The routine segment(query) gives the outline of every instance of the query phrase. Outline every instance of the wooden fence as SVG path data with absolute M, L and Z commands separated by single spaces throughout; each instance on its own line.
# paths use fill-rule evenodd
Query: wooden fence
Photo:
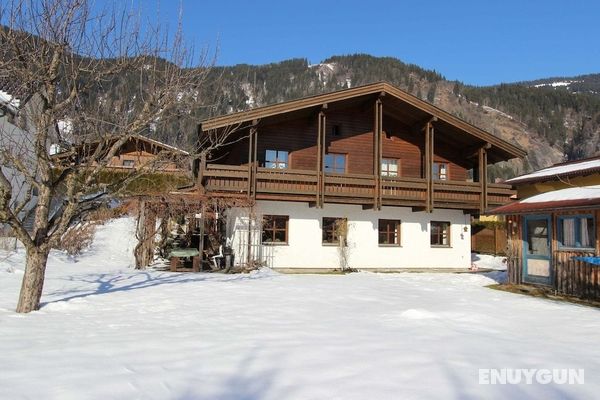
M 507 236 L 505 228 L 501 226 L 488 227 L 481 225 L 472 225 L 471 243 L 472 251 L 480 253 L 506 256 L 507 240 Z

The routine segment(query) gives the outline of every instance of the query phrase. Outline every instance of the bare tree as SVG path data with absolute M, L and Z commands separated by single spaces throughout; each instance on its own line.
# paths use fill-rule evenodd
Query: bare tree
M 56 247 L 67 230 L 99 193 L 118 192 L 140 169 L 136 170 L 116 182 L 102 182 L 102 172 L 121 146 L 134 136 L 169 126 L 170 122 L 187 114 L 196 101 L 198 89 L 207 78 L 210 65 L 206 51 L 196 56 L 185 44 L 179 30 L 171 36 L 157 27 L 140 24 L 135 12 L 121 7 L 118 1 L 105 10 L 93 11 L 89 0 L 13 0 L 0 3 L 0 57 L 0 76 L 18 85 L 14 92 L 26 94 L 31 100 L 19 110 L 22 130 L 2 128 L 0 135 L 0 223 L 7 224 L 26 248 L 26 267 L 16 312 L 29 312 L 39 308 L 48 256 L 51 249 Z M 71 148 L 71 157 L 55 157 L 49 154 L 50 146 Z M 26 229 L 23 212 L 33 202 L 33 228 Z M 57 200 L 60 204 L 60 212 L 54 212 Z M 12 179 L 17 174 L 21 180 Z

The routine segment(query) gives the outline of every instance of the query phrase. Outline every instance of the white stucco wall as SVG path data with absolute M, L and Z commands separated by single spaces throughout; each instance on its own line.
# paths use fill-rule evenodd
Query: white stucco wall
M 363 210 L 361 206 L 351 205 L 326 204 L 323 209 L 311 208 L 306 203 L 263 201 L 259 201 L 254 211 L 260 221 L 260 215 L 289 215 L 288 245 L 259 245 L 260 235 L 257 228 L 252 238 L 255 251 L 272 268 L 338 268 L 340 264 L 337 245 L 323 245 L 321 226 L 323 217 L 334 217 L 347 218 L 349 227 L 348 239 L 349 253 L 349 267 L 361 269 L 376 268 L 384 269 L 393 268 L 469 268 L 471 263 L 470 217 L 459 210 L 436 209 L 433 213 L 413 212 L 410 208 L 386 207 L 379 211 Z M 238 261 L 245 259 L 247 236 L 247 209 L 230 210 L 227 231 Z M 378 245 L 378 219 L 401 219 L 401 247 L 384 247 Z M 430 247 L 430 221 L 449 221 L 451 225 L 451 247 Z

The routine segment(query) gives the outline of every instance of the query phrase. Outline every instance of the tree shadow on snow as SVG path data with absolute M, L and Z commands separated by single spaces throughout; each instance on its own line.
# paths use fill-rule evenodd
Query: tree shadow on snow
M 56 291 L 45 295 L 46 297 L 65 296 L 57 299 L 41 303 L 41 307 L 54 303 L 69 301 L 75 299 L 108 294 L 148 288 L 165 285 L 182 284 L 205 281 L 216 282 L 231 282 L 261 279 L 266 276 L 258 274 L 238 274 L 234 275 L 220 274 L 162 273 L 153 273 L 142 271 L 129 273 L 121 273 L 117 274 L 111 273 L 76 275 L 69 276 L 61 279 L 71 282 L 78 282 L 97 286 L 93 288 L 77 289 L 77 288 L 60 291 Z
M 234 400 L 254 400 L 263 399 L 268 397 L 283 398 L 290 395 L 294 388 L 276 389 L 273 386 L 279 376 L 274 366 L 282 360 L 280 358 L 276 359 L 263 360 L 257 361 L 257 349 L 254 349 L 241 360 L 235 369 L 219 382 L 219 392 L 207 394 L 202 392 L 202 379 L 214 380 L 214 377 L 201 377 L 191 384 L 189 389 L 176 397 L 177 400 L 202 400 L 214 399 L 225 400 L 229 399 Z M 265 361 L 274 367 L 262 368 L 256 366 L 257 365 Z M 282 393 L 272 393 L 277 389 Z

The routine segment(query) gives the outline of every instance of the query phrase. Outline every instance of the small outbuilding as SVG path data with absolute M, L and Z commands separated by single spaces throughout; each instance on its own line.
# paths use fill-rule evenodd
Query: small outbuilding
M 600 157 L 557 165 L 508 181 L 514 185 L 522 197 L 519 201 L 496 208 L 490 213 L 506 216 L 508 243 L 507 251 L 508 261 L 508 281 L 512 284 L 526 284 L 539 285 L 553 289 L 558 293 L 591 299 L 600 299 L 600 195 Z

